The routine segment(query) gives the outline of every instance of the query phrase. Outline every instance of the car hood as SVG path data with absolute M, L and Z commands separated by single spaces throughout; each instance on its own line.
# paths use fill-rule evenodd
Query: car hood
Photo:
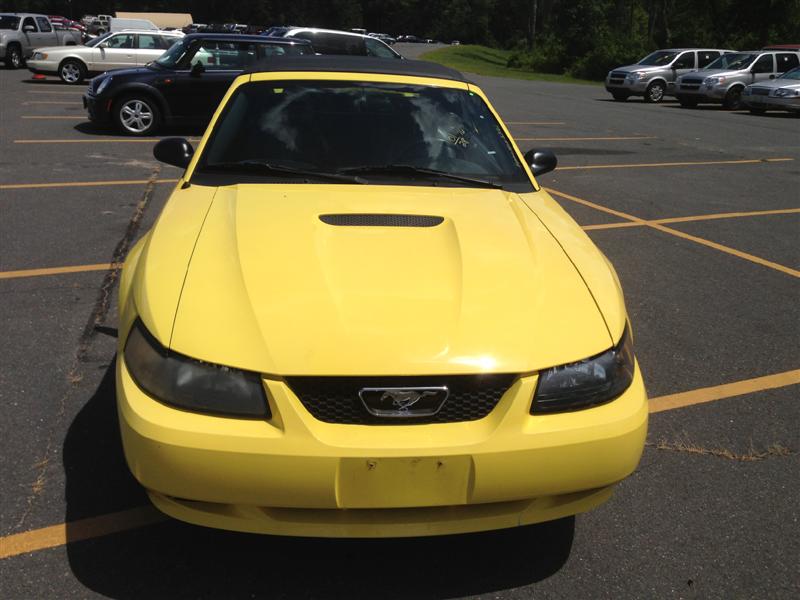
M 612 70 L 614 72 L 625 72 L 625 73 L 637 71 L 642 71 L 647 72 L 664 70 L 667 67 L 661 66 L 648 66 L 633 64 L 619 67 Z
M 437 373 L 528 372 L 589 357 L 612 346 L 611 336 L 588 288 L 555 238 L 516 194 L 486 189 L 331 185 L 242 185 L 218 188 L 196 240 L 171 329 L 171 339 L 159 338 L 174 351 L 210 362 L 279 375 L 417 375 Z M 321 221 L 320 215 L 356 215 L 365 213 L 440 216 L 443 222 L 433 227 L 333 225 Z M 149 241 L 166 249 L 172 228 L 158 223 Z M 138 303 L 166 306 L 156 285 L 140 297 Z M 186 249 L 174 248 L 172 254 L 184 257 Z
M 753 83 L 749 87 L 779 88 L 790 88 L 795 89 L 800 88 L 800 81 L 789 79 L 781 79 L 777 78 L 773 80 L 764 80 Z

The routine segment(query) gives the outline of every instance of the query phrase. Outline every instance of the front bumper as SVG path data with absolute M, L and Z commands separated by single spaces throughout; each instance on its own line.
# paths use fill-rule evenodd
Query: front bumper
M 58 75 L 58 63 L 50 60 L 38 60 L 28 59 L 26 62 L 26 67 L 32 72 L 36 74 L 49 75 Z
M 729 88 L 721 86 L 710 86 L 703 84 L 698 85 L 690 84 L 676 84 L 672 89 L 672 95 L 679 99 L 683 98 L 693 100 L 699 103 L 722 103 Z
M 644 94 L 651 80 L 643 80 L 631 81 L 626 79 L 621 83 L 612 82 L 611 80 L 607 78 L 605 84 L 605 88 L 609 93 L 624 92 L 630 95 L 644 95 Z
M 129 467 L 159 509 L 177 518 L 212 527 L 272 534 L 345 537 L 386 537 L 448 534 L 503 528 L 549 520 L 589 510 L 610 498 L 611 487 L 634 471 L 640 458 L 646 434 L 648 416 L 647 399 L 638 367 L 633 384 L 621 397 L 605 405 L 572 413 L 532 416 L 528 412 L 537 377 L 520 377 L 487 417 L 478 421 L 430 425 L 390 426 L 335 425 L 314 420 L 283 381 L 264 380 L 273 416 L 270 421 L 223 418 L 176 410 L 146 396 L 131 379 L 121 355 L 117 363 L 117 397 L 123 444 Z
M 112 99 L 99 98 L 89 93 L 83 95 L 82 99 L 84 108 L 87 112 L 89 120 L 95 123 L 102 124 L 108 124 L 111 120 L 111 111 Z
M 752 108 L 764 110 L 772 110 L 781 111 L 800 112 L 800 97 L 786 98 L 788 97 L 776 97 L 756 95 L 742 95 L 742 101 L 748 108 Z

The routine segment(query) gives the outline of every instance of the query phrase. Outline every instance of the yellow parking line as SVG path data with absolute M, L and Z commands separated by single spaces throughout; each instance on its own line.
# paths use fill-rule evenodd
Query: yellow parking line
M 793 158 L 765 158 L 761 159 L 726 160 L 714 161 L 696 161 L 649 163 L 619 164 L 597 165 L 571 166 L 559 166 L 558 171 L 573 170 L 619 169 L 626 168 L 648 168 L 667 167 L 690 166 L 729 165 L 752 164 L 793 161 Z
M 141 180 L 121 180 L 99 181 L 65 182 L 43 183 L 0 184 L 0 190 L 7 189 L 32 189 L 53 188 L 74 187 L 113 186 L 136 185 L 145 185 L 151 182 L 143 179 Z M 159 184 L 172 183 L 176 183 L 179 179 L 159 179 L 152 182 Z
M 80 102 L 72 101 L 57 101 L 48 100 L 44 101 L 26 101 L 21 104 L 25 105 L 80 105 Z
M 721 219 L 766 216 L 772 215 L 800 213 L 800 208 L 793 208 L 789 209 L 782 209 L 758 211 L 723 213 L 657 219 L 640 222 L 627 221 L 583 226 L 582 228 L 587 231 L 597 230 L 638 227 L 653 223 L 658 224 L 692 222 Z
M 84 91 L 72 90 L 28 90 L 28 93 L 37 94 L 62 94 L 79 95 L 83 95 Z
M 122 264 L 110 263 L 94 264 L 56 267 L 48 268 L 31 269 L 7 271 L 0 271 L 0 279 L 10 279 L 32 277 L 47 276 L 96 271 L 104 271 L 113 268 L 121 268 Z
M 167 518 L 150 505 L 138 508 L 87 518 L 11 535 L 0 538 L 0 559 L 1 559 L 130 530 L 164 521 Z M 650 413 L 656 413 L 786 386 L 800 384 L 800 369 L 781 373 L 649 399 Z
M 104 536 L 164 521 L 166 517 L 151 506 L 143 506 L 128 510 L 59 524 L 43 528 L 7 536 L 0 538 L 0 560 L 22 554 Z
M 800 384 L 800 369 L 794 370 L 716 386 L 697 389 L 685 392 L 658 397 L 650 400 L 649 406 L 650 414 L 718 400 L 786 386 Z
M 749 261 L 784 273 L 800 279 L 800 271 L 767 260 L 760 257 L 731 248 L 718 243 L 670 228 L 653 221 L 648 221 L 621 211 L 616 210 L 549 188 L 544 188 L 550 193 L 563 198 L 603 212 L 617 216 L 629 221 L 678 237 L 688 240 Z
M 528 121 L 522 122 L 506 121 L 505 123 L 508 125 L 565 125 L 565 122 L 547 121 Z
M 618 137 L 524 137 L 526 138 L 518 137 L 513 138 L 517 141 L 611 141 L 656 139 L 656 136 L 620 136 Z
M 48 116 L 30 115 L 21 116 L 21 119 L 34 120 L 86 120 L 87 116 Z

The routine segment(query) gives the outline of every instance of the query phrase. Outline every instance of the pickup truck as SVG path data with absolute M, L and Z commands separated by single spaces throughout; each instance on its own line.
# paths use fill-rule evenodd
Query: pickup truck
M 0 13 L 0 60 L 4 60 L 8 68 L 15 69 L 22 67 L 24 60 L 32 55 L 35 48 L 47 46 L 58 46 L 77 45 L 82 43 L 80 32 L 73 30 L 55 29 L 46 15 L 23 13 Z

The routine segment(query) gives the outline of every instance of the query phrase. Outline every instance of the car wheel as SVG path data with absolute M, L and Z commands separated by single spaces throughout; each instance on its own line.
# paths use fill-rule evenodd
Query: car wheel
M 59 78 L 65 83 L 74 85 L 79 84 L 86 78 L 86 67 L 80 61 L 73 59 L 67 59 L 60 64 L 59 71 Z
M 698 104 L 697 99 L 691 98 L 678 98 L 681 107 L 686 108 L 696 108 Z
M 614 100 L 619 102 L 623 102 L 627 100 L 629 96 L 630 95 L 626 92 L 612 92 L 612 95 Z
M 737 110 L 741 109 L 743 105 L 741 98 L 743 87 L 738 87 L 731 88 L 726 94 L 723 101 L 723 105 L 726 109 L 731 110 Z
M 15 45 L 11 45 L 7 47 L 7 51 L 5 61 L 7 67 L 11 69 L 17 69 L 23 66 L 23 59 L 21 50 L 19 46 Z
M 765 109 L 755 108 L 751 108 L 750 107 L 749 112 L 754 115 L 763 115 L 767 112 L 766 111 Z
M 665 91 L 665 86 L 663 82 L 659 81 L 655 81 L 650 84 L 647 88 L 644 97 L 646 102 L 651 103 L 657 103 L 662 101 Z
M 143 136 L 153 134 L 160 127 L 161 114 L 154 100 L 146 96 L 125 96 L 115 103 L 113 111 L 113 118 L 120 131 L 130 135 Z

